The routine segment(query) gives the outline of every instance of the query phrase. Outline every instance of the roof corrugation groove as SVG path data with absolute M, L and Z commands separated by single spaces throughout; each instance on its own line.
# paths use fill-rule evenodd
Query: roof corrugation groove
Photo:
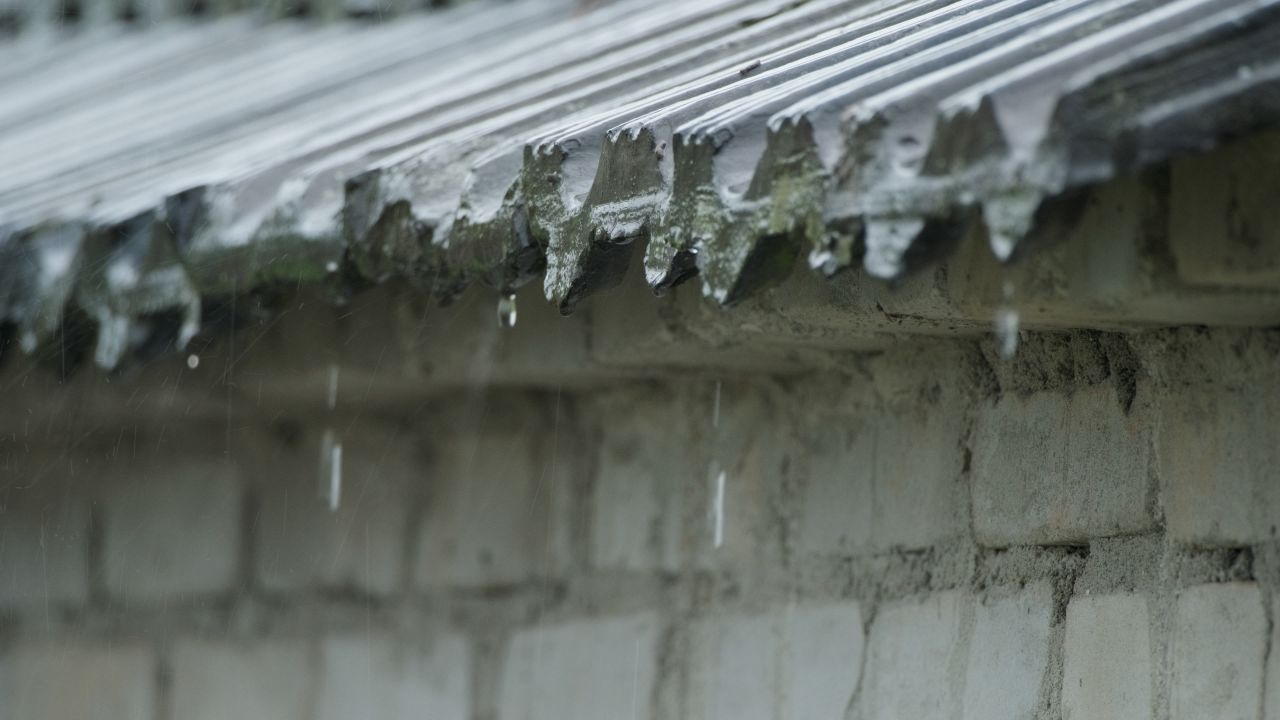
M 860 262 L 870 274 L 891 279 L 974 216 L 984 220 L 997 257 L 1010 259 L 1047 198 L 1275 124 L 1280 112 L 1280 0 L 624 0 L 581 14 L 566 0 L 478 1 L 381 24 L 265 24 L 245 18 L 163 26 L 143 34 L 108 27 L 68 39 L 21 40 L 0 49 L 0 314 L 31 351 L 56 330 L 69 303 L 98 323 L 97 362 L 110 368 L 155 333 L 173 333 L 179 346 L 199 330 L 202 301 L 275 282 L 381 280 L 399 276 L 445 298 L 480 279 L 505 292 L 541 275 L 547 297 L 567 312 L 583 296 L 619 281 L 636 240 L 646 241 L 645 277 L 659 291 L 696 276 L 707 295 L 728 304 L 780 278 L 802 257 L 828 275 Z

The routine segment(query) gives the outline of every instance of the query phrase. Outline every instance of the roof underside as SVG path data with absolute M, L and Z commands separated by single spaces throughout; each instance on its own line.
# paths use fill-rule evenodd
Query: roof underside
M 137 30 L 104 27 L 67 38 L 36 32 L 0 48 L 0 311 L 30 351 L 57 330 L 70 304 L 96 321 L 98 364 L 111 368 L 152 333 L 170 332 L 180 346 L 199 329 L 202 301 L 276 283 L 327 282 L 340 286 L 400 277 L 446 300 L 477 280 L 507 291 L 541 277 L 546 296 L 567 313 L 580 298 L 619 281 L 637 241 L 644 241 L 645 278 L 658 291 L 693 278 L 718 302 L 731 303 L 789 273 L 797 261 L 828 275 L 856 265 L 883 279 L 907 272 L 977 218 L 999 259 L 1013 258 L 1049 198 L 1277 124 L 1280 113 L 1280 0 L 624 0 L 585 13 L 566 0 L 479 1 L 381 24 L 263 24 L 246 17 Z

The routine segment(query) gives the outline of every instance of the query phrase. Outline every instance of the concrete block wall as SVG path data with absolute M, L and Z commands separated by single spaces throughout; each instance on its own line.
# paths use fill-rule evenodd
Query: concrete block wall
M 676 373 L 632 382 L 524 389 L 499 385 L 432 393 L 402 404 L 233 408 L 215 421 L 166 416 L 7 431 L 0 449 L 0 720 L 79 718 L 165 720 L 244 717 L 292 720 L 431 717 L 443 720 L 912 719 L 1280 718 L 1278 488 L 1274 460 L 1280 332 L 1183 330 L 1140 333 L 1028 335 L 1009 361 L 985 340 L 907 341 L 881 353 L 843 357 L 829 372 L 796 374 Z M 344 444 L 341 491 L 335 510 L 322 495 L 320 448 L 326 431 Z

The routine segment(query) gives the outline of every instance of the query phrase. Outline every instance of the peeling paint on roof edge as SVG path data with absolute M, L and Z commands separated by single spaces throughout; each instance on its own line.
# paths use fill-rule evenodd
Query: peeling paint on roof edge
M 567 313 L 588 294 L 618 283 L 636 241 L 645 243 L 644 276 L 659 293 L 696 276 L 706 296 L 728 305 L 778 281 L 804 260 L 828 276 L 860 263 L 870 275 L 890 280 L 942 250 L 973 221 L 984 223 L 996 257 L 1011 261 L 1049 202 L 1079 188 L 1276 125 L 1280 112 L 1280 0 L 809 0 L 701 0 L 697 2 L 622 2 L 576 17 L 565 3 L 483 3 L 370 28 L 263 27 L 231 19 L 202 30 L 169 29 L 143 44 L 116 36 L 1 49 L 15 57 L 0 74 L 0 94 L 21 99 L 0 113 L 0 313 L 29 352 L 56 333 L 69 307 L 87 315 L 97 327 L 96 363 L 109 369 L 161 331 L 181 347 L 199 328 L 202 298 L 222 298 L 274 283 L 329 282 L 338 290 L 399 277 L 445 301 L 479 280 L 506 292 L 541 276 L 546 297 Z

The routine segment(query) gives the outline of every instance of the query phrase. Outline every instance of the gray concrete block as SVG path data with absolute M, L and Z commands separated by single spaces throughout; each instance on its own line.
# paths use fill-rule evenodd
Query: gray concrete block
M 1069 395 L 1043 391 L 1024 398 L 1010 393 L 979 410 L 974 433 L 972 463 L 974 528 L 980 543 L 997 546 L 1021 544 L 1083 544 L 1096 537 L 1136 533 L 1153 529 L 1151 420 L 1136 403 L 1127 415 L 1111 386 L 1103 385 L 1080 389 Z
M 1257 720 L 1261 717 L 1268 624 L 1258 586 L 1252 583 L 1226 583 L 1195 586 L 1182 591 L 1178 597 L 1175 612 L 1172 645 L 1172 675 L 1170 709 L 1173 720 L 1198 720 L 1204 718 L 1223 720 Z
M 963 667 L 961 632 L 966 600 L 959 592 L 945 592 L 920 600 L 905 601 L 887 606 L 880 611 L 872 624 L 863 681 L 854 715 L 855 720 L 900 720 L 904 718 L 926 719 L 951 717 L 960 704 L 959 684 L 952 682 L 953 668 Z
M 808 483 L 803 496 L 799 536 L 800 547 L 808 553 L 837 555 L 879 552 L 894 548 L 919 549 L 956 538 L 967 530 L 967 511 L 958 481 L 963 469 L 964 417 L 958 408 L 931 407 L 926 410 L 869 411 L 861 417 L 851 417 L 815 428 L 807 461 Z
M 249 471 L 257 482 L 260 501 L 257 523 L 258 545 L 254 568 L 260 585 L 272 592 L 298 591 L 310 587 L 350 588 L 383 596 L 400 589 L 412 486 L 425 474 L 425 467 L 414 463 L 412 436 L 365 423 L 357 433 L 342 436 L 341 490 L 336 509 L 331 509 L 327 498 L 320 498 L 316 449 L 320 444 L 320 432 L 306 433 L 296 452 L 279 453 L 269 465 L 254 465 Z
M 1280 448 L 1273 438 L 1273 430 L 1280 419 L 1280 398 L 1269 392 L 1242 393 L 1215 389 L 1188 388 L 1161 398 L 1161 418 L 1157 447 L 1163 490 L 1163 505 L 1169 536 L 1181 543 L 1196 546 L 1238 546 L 1273 539 L 1280 524 Z
M 691 442 L 690 416 L 694 409 L 669 392 L 644 392 L 616 396 L 603 403 L 600 411 L 614 420 L 603 425 L 592 503 L 591 541 L 593 566 L 609 569 L 678 571 L 682 559 L 685 512 L 704 477 L 697 446 Z M 702 408 L 707 415 L 713 410 L 709 405 Z
M 656 616 L 648 612 L 633 615 L 585 620 L 530 628 L 513 634 L 507 647 L 501 673 L 498 720 L 597 720 L 610 717 L 651 718 L 651 697 L 657 671 L 657 655 L 660 626 Z
M 715 385 L 708 385 L 706 423 L 698 436 L 706 438 L 707 465 L 696 477 L 702 478 L 701 493 L 694 505 L 695 529 L 690 534 L 693 544 L 689 551 L 695 565 L 703 569 L 759 567 L 764 560 L 778 558 L 782 552 L 783 523 L 778 511 L 784 490 L 794 439 L 776 420 L 786 409 L 765 385 L 726 381 L 721 383 L 718 422 L 713 418 Z
M 1280 648 L 1280 622 L 1273 622 L 1271 623 L 1270 644 L 1271 651 L 1266 663 L 1265 674 L 1265 686 L 1263 698 L 1264 716 L 1266 720 L 1280 720 L 1280 658 L 1275 653 L 1275 649 Z M 1271 618 L 1280 617 L 1280 599 L 1272 599 Z
M 426 717 L 432 720 L 466 720 L 470 719 L 471 665 L 471 648 L 462 636 L 451 634 L 434 637 L 426 647 L 401 643 L 384 634 L 362 635 L 351 634 L 324 639 L 321 646 L 321 683 L 317 711 L 319 720 L 360 720 L 364 718 L 376 718 L 380 720 L 407 720 Z
M 88 562 L 89 498 L 84 475 L 74 475 L 70 463 L 46 457 L 48 461 L 5 467 L 5 472 L 12 480 L 0 483 L 0 607 L 36 609 L 49 607 L 82 605 L 88 598 Z
M 771 615 L 732 615 L 705 619 L 695 623 L 691 631 L 692 641 L 689 663 L 690 701 L 684 716 L 720 720 L 772 720 L 777 714 L 776 700 L 780 673 L 776 618 Z
M 962 720 L 1024 720 L 1035 716 L 1043 677 L 1049 661 L 1051 627 L 1053 612 L 1052 589 L 1042 582 L 1011 596 L 989 599 L 975 605 L 973 631 L 966 668 Z
M 1061 701 L 1064 720 L 1141 720 L 1153 716 L 1152 665 L 1148 606 L 1145 597 L 1133 594 L 1076 596 L 1068 603 L 1064 644 L 1064 663 Z
M 1212 153 L 1183 158 L 1171 164 L 1169 243 L 1181 277 L 1191 284 L 1244 287 L 1274 287 L 1280 280 L 1280 214 L 1270 190 L 1279 178 L 1273 160 L 1280 146 L 1280 138 L 1274 132 L 1256 135 Z
M 562 498 L 572 491 L 567 475 L 572 471 L 571 457 L 553 467 L 542 462 L 536 448 L 539 439 L 527 433 L 487 430 L 483 433 L 460 433 L 443 442 L 438 461 L 429 468 L 425 482 L 426 510 L 419 537 L 414 582 L 420 588 L 511 584 L 560 572 L 567 560 L 567 519 L 559 516 Z
M 108 592 L 117 597 L 146 601 L 230 591 L 235 580 L 241 544 L 242 488 L 237 467 L 224 459 L 193 459 L 170 457 L 119 467 L 101 495 L 104 527 L 103 568 Z
M 782 719 L 787 720 L 798 718 L 817 720 L 842 720 L 854 694 L 861 676 L 865 645 L 860 605 L 852 602 L 804 605 L 782 610 L 782 683 Z
M 170 716 L 187 720 L 225 720 L 229 718 L 269 718 L 273 720 L 305 720 L 312 705 L 315 680 L 307 647 L 300 642 L 270 641 L 253 645 L 240 645 L 227 642 L 190 639 L 176 642 L 171 658 L 172 680 Z
M 156 685 L 155 656 L 149 648 L 131 643 L 119 643 L 108 645 L 16 645 L 0 656 L 0 720 L 149 720 L 154 717 Z

